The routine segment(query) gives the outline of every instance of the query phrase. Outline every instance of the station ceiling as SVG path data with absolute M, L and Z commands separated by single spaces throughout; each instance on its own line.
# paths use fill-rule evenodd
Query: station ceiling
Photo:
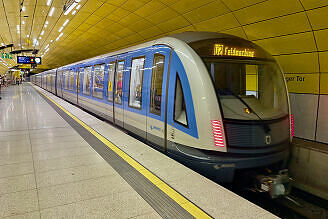
M 328 73 L 328 14 L 328 0 L 322 0 L 182 0 L 80 0 L 77 6 L 68 14 L 64 15 L 63 6 L 70 0 L 0 0 L 0 44 L 14 44 L 13 50 L 24 49 L 39 49 L 38 56 L 43 56 L 43 64 L 52 68 L 116 50 L 167 35 L 187 31 L 206 31 L 227 33 L 248 39 L 265 48 L 275 56 L 286 73 L 292 73 L 312 74 L 313 80 L 319 80 L 319 73 Z M 0 61 L 0 73 L 15 64 L 15 60 L 4 59 Z M 0 52 L 7 52 L 11 49 L 5 49 Z M 312 94 L 320 91 L 311 90 Z

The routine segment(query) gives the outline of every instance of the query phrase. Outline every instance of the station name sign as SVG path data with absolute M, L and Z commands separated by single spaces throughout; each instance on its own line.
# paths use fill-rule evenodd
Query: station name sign
M 40 65 L 41 63 L 41 57 L 37 57 L 23 56 L 17 56 L 17 63 L 20 64 L 36 64 Z
M 214 46 L 213 55 L 218 56 L 231 56 L 248 57 L 255 57 L 255 50 L 253 49 L 245 48 L 241 48 L 233 47 L 222 44 L 214 44 Z

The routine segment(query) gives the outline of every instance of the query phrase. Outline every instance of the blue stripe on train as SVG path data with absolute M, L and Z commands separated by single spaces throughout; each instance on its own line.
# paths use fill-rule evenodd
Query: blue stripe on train
M 144 48 L 119 55 L 118 56 L 102 58 L 81 64 L 71 66 L 57 69 L 60 71 L 73 70 L 76 72 L 81 68 L 92 66 L 91 77 L 91 89 L 93 86 L 94 65 L 101 64 L 105 64 L 104 80 L 103 99 L 93 97 L 93 92 L 90 88 L 90 96 L 82 93 L 83 85 L 83 75 L 82 75 L 79 95 L 91 99 L 110 105 L 114 102 L 109 101 L 107 92 L 108 86 L 109 63 L 116 60 L 125 60 L 124 64 L 123 87 L 123 105 L 115 103 L 115 107 L 122 108 L 126 110 L 146 116 L 146 115 L 157 120 L 164 122 L 164 113 L 166 89 L 166 81 L 168 69 L 168 63 L 171 48 L 163 45 L 156 45 L 156 46 Z M 181 61 L 175 51 L 173 51 L 171 59 L 169 84 L 168 103 L 168 124 L 181 131 L 198 139 L 198 133 L 193 101 L 189 82 L 185 70 Z M 165 60 L 164 73 L 163 77 L 165 82 L 162 87 L 161 116 L 156 115 L 149 112 L 150 85 L 153 62 L 153 52 L 165 55 Z M 145 60 L 142 93 L 142 106 L 141 110 L 129 107 L 128 102 L 129 84 L 131 64 L 132 57 L 133 58 L 142 56 L 146 56 Z M 188 123 L 188 128 L 182 125 L 177 123 L 173 120 L 174 99 L 176 78 L 176 74 L 178 74 L 180 78 L 183 90 L 185 100 Z M 75 89 L 75 82 L 74 84 L 74 91 L 63 89 L 67 92 L 74 94 L 76 94 Z M 78 76 L 75 74 L 74 79 Z M 65 83 L 65 75 L 63 79 Z M 66 85 L 63 82 L 63 87 Z

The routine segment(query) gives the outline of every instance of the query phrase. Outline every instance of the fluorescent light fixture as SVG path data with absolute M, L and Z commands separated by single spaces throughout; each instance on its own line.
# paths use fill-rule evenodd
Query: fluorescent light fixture
M 39 39 L 42 39 L 40 35 Z
M 64 27 L 63 26 L 57 31 L 60 32 L 62 31 Z
M 63 24 L 62 26 L 64 26 L 62 27 L 66 26 L 69 21 L 69 19 L 67 19 Z
M 44 35 L 44 30 L 43 30 L 40 35 Z
M 53 40 L 50 40 L 50 42 L 53 42 Z
M 18 32 L 20 28 L 18 24 L 17 27 Z
M 49 46 L 49 45 L 48 43 L 45 48 L 46 50 Z
M 0 44 L 3 46 L 5 46 L 5 44 L 3 43 Z
M 81 6 L 80 3 L 78 6 L 77 4 L 76 10 L 79 10 Z
M 25 24 L 25 21 L 22 21 L 22 24 Z
M 47 24 L 46 25 L 45 23 L 44 28 L 47 28 Z
M 53 14 L 55 10 L 55 7 L 52 7 L 49 13 L 49 16 L 50 18 Z
M 52 1 L 53 0 L 48 0 L 47 2 L 47 6 L 50 6 Z
M 47 25 L 50 23 L 47 21 L 44 23 Z
M 24 5 L 22 8 L 22 11 L 25 11 L 26 9 L 26 7 Z
M 76 14 L 77 11 L 75 9 L 72 13 L 72 15 Z
M 70 13 L 78 3 L 74 1 L 66 10 L 64 13 L 64 15 L 66 15 Z
M 59 37 L 61 37 L 63 34 L 64 33 L 60 33 Z
M 29 37 L 29 35 L 26 36 Z

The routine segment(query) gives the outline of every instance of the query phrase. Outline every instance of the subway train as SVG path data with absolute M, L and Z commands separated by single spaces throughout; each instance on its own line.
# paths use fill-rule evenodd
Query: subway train
M 236 171 L 273 167 L 278 170 L 284 166 L 289 156 L 290 145 L 293 135 L 292 119 L 285 79 L 279 66 L 272 56 L 262 48 L 247 40 L 226 34 L 202 32 L 187 32 L 161 38 L 135 46 L 50 70 L 31 76 L 31 82 L 70 102 L 111 122 L 129 132 L 182 163 L 220 182 L 232 182 Z

